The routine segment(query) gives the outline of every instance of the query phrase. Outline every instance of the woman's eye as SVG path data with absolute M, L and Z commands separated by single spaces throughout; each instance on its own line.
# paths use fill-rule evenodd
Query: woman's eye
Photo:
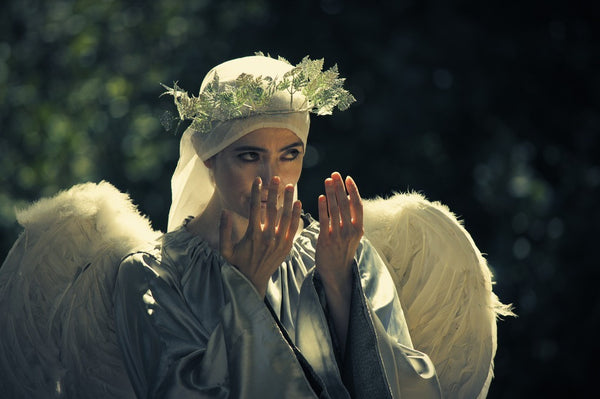
M 295 160 L 300 155 L 300 151 L 296 149 L 292 149 L 285 153 L 282 158 L 285 160 Z
M 258 160 L 259 156 L 258 153 L 254 152 L 247 152 L 243 153 L 240 153 L 238 156 L 239 159 L 245 162 L 252 162 Z

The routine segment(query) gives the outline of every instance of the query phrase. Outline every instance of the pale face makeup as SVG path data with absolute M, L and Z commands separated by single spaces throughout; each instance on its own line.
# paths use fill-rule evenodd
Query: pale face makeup
M 261 203 L 263 210 L 266 206 L 267 194 L 267 187 L 274 176 L 280 177 L 278 208 L 283 205 L 283 190 L 289 184 L 296 186 L 301 173 L 304 153 L 304 146 L 302 142 L 292 131 L 282 128 L 260 128 L 244 136 L 204 163 L 211 170 L 215 185 L 215 194 L 221 204 L 221 208 L 229 210 L 244 218 L 248 218 L 252 183 L 257 176 L 262 179 Z

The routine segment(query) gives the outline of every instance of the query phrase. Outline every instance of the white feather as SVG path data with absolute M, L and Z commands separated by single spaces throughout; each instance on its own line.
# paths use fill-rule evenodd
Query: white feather
M 496 350 L 496 320 L 499 315 L 512 315 L 510 307 L 502 304 L 492 290 L 492 276 L 487 264 L 468 233 L 448 209 L 439 203 L 431 203 L 419 194 L 397 194 L 387 199 L 364 200 L 364 213 L 365 235 L 373 244 L 386 263 L 393 278 L 402 303 L 414 346 L 429 355 L 435 366 L 445 398 L 470 398 L 485 397 L 493 374 L 493 361 Z
M 45 398 L 54 396 L 71 397 L 134 397 L 133 392 L 122 361 L 115 334 L 112 299 L 113 285 L 121 258 L 138 247 L 156 239 L 157 233 L 152 230 L 148 221 L 138 213 L 127 195 L 121 193 L 107 182 L 78 185 L 51 198 L 43 199 L 28 208 L 17 213 L 17 220 L 25 228 L 0 269 L 0 333 L 0 390 L 7 397 Z

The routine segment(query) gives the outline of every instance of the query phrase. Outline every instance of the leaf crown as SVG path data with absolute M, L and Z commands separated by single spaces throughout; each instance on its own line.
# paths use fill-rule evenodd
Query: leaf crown
M 302 61 L 280 77 L 259 76 L 243 73 L 231 82 L 220 82 L 218 74 L 214 74 L 213 80 L 196 96 L 191 96 L 174 82 L 172 87 L 161 84 L 166 90 L 162 95 L 172 95 L 181 120 L 191 120 L 191 128 L 202 133 L 208 133 L 218 124 L 233 119 L 260 114 L 306 111 L 320 115 L 330 115 L 335 107 L 342 111 L 346 109 L 357 100 L 342 86 L 346 78 L 340 78 L 337 65 L 323 72 L 324 59 L 311 60 L 307 55 Z M 269 107 L 275 92 L 283 92 L 289 95 L 289 109 L 285 111 L 279 110 L 273 111 Z M 304 99 L 299 107 L 294 107 L 294 95 L 303 94 Z M 286 59 L 278 56 L 278 60 L 291 65 Z M 255 55 L 264 56 L 260 51 Z

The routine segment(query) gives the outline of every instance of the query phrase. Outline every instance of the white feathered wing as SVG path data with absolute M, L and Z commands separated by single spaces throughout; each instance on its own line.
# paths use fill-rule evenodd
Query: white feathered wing
M 468 233 L 449 210 L 441 204 L 429 202 L 419 194 L 397 194 L 388 199 L 364 200 L 364 213 L 365 235 L 372 243 L 386 263 L 391 273 L 398 291 L 415 348 L 428 354 L 435 366 L 445 398 L 474 398 L 486 396 L 493 373 L 493 361 L 496 350 L 496 320 L 498 315 L 511 315 L 510 306 L 502 305 L 492 290 L 492 276 L 486 262 Z
M 128 197 L 106 182 L 98 184 L 89 183 L 76 186 L 51 198 L 43 199 L 17 215 L 17 220 L 25 228 L 0 269 L 0 392 L 7 397 L 45 398 L 57 396 L 66 397 L 128 398 L 134 396 L 120 353 L 116 339 L 113 313 L 112 294 L 116 274 L 121 258 L 138 247 L 156 239 L 157 235 L 151 228 L 148 220 L 140 216 Z

